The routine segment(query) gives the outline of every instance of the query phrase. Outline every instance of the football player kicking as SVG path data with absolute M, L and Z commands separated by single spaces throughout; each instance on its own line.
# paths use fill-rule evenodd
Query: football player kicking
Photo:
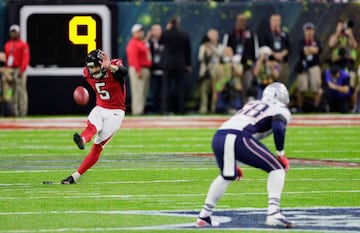
M 224 194 L 229 184 L 238 177 L 242 175 L 236 163 L 238 161 L 260 169 L 268 173 L 267 187 L 268 195 L 268 204 L 267 215 L 265 223 L 270 226 L 275 226 L 292 227 L 295 223 L 287 219 L 280 211 L 280 199 L 285 179 L 285 174 L 290 166 L 284 152 L 284 146 L 286 126 L 289 122 L 291 118 L 291 114 L 287 107 L 289 100 L 289 94 L 287 88 L 281 83 L 276 82 L 269 85 L 264 89 L 262 99 L 249 102 L 231 118 L 221 125 L 213 137 L 212 146 L 221 173 L 212 183 L 210 187 L 203 207 L 196 222 L 197 227 L 217 226 L 220 224 L 211 220 L 212 212 L 218 201 Z M 277 156 L 274 156 L 265 145 L 258 140 L 266 137 L 273 132 Z
M 93 108 L 88 117 L 87 126 L 81 134 L 75 133 L 73 139 L 76 144 L 81 150 L 85 148 L 85 143 L 90 142 L 94 135 L 96 135 L 94 139 L 92 148 L 76 172 L 60 182 L 63 184 L 73 184 L 90 168 L 96 163 L 99 158 L 101 152 L 120 127 L 125 114 L 125 99 L 126 95 L 125 78 L 128 72 L 127 68 L 124 67 L 121 60 L 117 59 L 110 60 L 109 56 L 102 51 L 98 49 L 88 53 L 86 60 L 86 66 L 83 71 L 83 75 L 86 81 L 94 90 L 96 94 L 96 106 Z

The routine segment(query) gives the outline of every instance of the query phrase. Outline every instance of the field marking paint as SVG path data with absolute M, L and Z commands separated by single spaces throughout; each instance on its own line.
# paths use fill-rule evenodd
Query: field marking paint
M 177 183 L 198 182 L 210 182 L 214 180 L 212 179 L 193 179 L 189 180 L 185 179 L 180 179 L 182 180 L 149 180 L 127 181 L 116 181 L 94 182 L 87 182 L 86 185 L 92 185 L 97 184 L 104 185 L 111 184 L 109 185 L 118 184 L 139 184 L 160 183 Z M 286 181 L 316 181 L 320 182 L 325 181 L 360 181 L 360 178 L 349 178 L 345 179 L 339 178 L 287 178 Z M 0 183 L 0 186 L 8 187 L 15 186 L 32 186 L 37 185 L 39 184 L 29 183 Z M 260 182 L 267 181 L 267 178 L 244 178 L 243 177 L 242 182 Z M 52 185 L 60 185 L 60 180 L 58 183 L 54 182 L 53 181 Z M 38 183 L 41 184 L 43 183 Z
M 325 159 L 316 159 L 298 158 L 288 158 L 291 164 L 292 163 L 303 165 L 323 166 L 331 166 L 338 167 L 336 166 L 345 167 L 360 167 L 360 163 L 358 162 L 350 162 L 337 160 Z M 196 153 L 192 154 L 189 154 L 193 156 L 208 157 L 213 157 L 213 154 L 211 153 Z
M 159 183 L 180 183 L 191 182 L 195 182 L 198 180 L 188 180 L 182 179 L 180 180 L 149 180 L 131 181 L 117 181 L 99 182 L 94 182 L 86 183 L 87 185 L 102 184 L 111 184 L 109 185 L 118 184 L 140 184 Z M 0 186 L 25 186 L 23 185 L 29 186 L 34 185 L 34 183 L 0 183 Z M 60 185 L 60 180 L 58 183 L 54 182 L 53 181 L 52 185 Z M 43 183 L 38 183 L 41 184 Z
M 27 200 L 56 199 L 89 199 L 89 198 L 105 200 L 119 199 L 132 200 L 140 200 L 149 199 L 153 200 L 154 197 L 161 197 L 165 198 L 170 197 L 202 197 L 206 194 L 202 193 L 194 194 L 195 193 L 187 194 L 155 194 L 151 195 L 147 194 L 135 195 L 131 194 L 119 195 L 101 195 L 97 194 L 95 195 L 91 193 L 88 194 L 84 193 L 80 195 L 69 195 L 65 196 L 63 192 L 61 196 L 53 196 L 55 195 L 45 196 L 45 195 L 34 197 L 0 197 L 0 200 L 22 200 L 27 199 Z M 315 191 L 309 190 L 307 191 L 301 191 L 285 192 L 282 194 L 291 195 L 315 194 L 332 193 L 360 193 L 360 190 L 329 190 Z M 230 192 L 226 194 L 226 196 L 261 195 L 268 195 L 268 192 L 246 192 L 240 193 L 242 192 L 230 193 Z
M 211 168 L 207 167 L 201 168 L 175 168 L 177 167 L 169 168 L 162 168 L 142 167 L 141 169 L 147 171 L 176 171 L 180 170 L 185 171 L 189 170 L 200 171 L 212 169 L 213 169 L 217 168 L 212 166 Z M 62 169 L 55 169 L 51 170 L 47 169 L 45 170 L 42 169 L 38 170 L 12 170 L 0 171 L 0 174 L 6 174 L 27 173 L 42 173 L 55 172 L 59 172 L 63 173 L 65 171 Z M 292 167 L 291 170 L 320 170 L 318 169 L 325 170 L 354 170 L 354 168 L 348 167 Z M 103 172 L 104 170 L 109 171 L 138 171 L 139 169 L 140 168 L 123 168 L 99 167 L 95 170 L 90 171 L 93 172 Z M 240 169 L 245 170 L 255 170 L 252 168 L 243 167 Z
M 131 210 L 127 211 L 117 210 L 98 210 L 94 211 L 84 210 L 76 211 L 42 211 L 20 212 L 0 212 L 0 215 L 44 215 L 51 214 L 55 215 L 82 214 L 121 215 L 146 215 L 155 216 L 178 217 L 188 217 L 190 222 L 186 223 L 132 227 L 108 227 L 86 228 L 61 228 L 49 229 L 0 231 L 1 232 L 21 233 L 34 232 L 56 232 L 69 231 L 73 232 L 96 231 L 111 231 L 134 230 L 181 230 L 183 231 L 195 229 L 195 220 L 198 214 L 198 210 L 160 210 L 156 211 L 138 210 Z M 357 220 L 360 215 L 360 208 L 338 207 L 315 207 L 311 208 L 289 208 L 283 209 L 289 217 L 289 219 L 297 222 L 297 226 L 292 230 L 305 232 L 309 231 L 316 232 L 359 232 L 360 228 L 360 222 Z M 275 228 L 267 227 L 263 222 L 266 215 L 266 209 L 252 208 L 240 208 L 242 209 L 220 210 L 215 211 L 213 217 L 214 221 L 220 222 L 220 226 L 208 229 L 230 230 L 265 231 L 279 232 L 286 229 L 280 228 Z
M 206 179 L 180 179 L 174 180 L 172 179 L 168 180 L 164 179 L 156 180 L 132 180 L 114 181 L 92 182 L 86 182 L 87 185 L 94 185 L 102 184 L 100 185 L 109 184 L 111 185 L 116 184 L 137 184 L 160 183 L 178 183 L 197 182 L 202 181 L 200 182 L 212 181 L 213 179 L 210 178 Z M 286 181 L 360 181 L 360 178 L 303 178 L 287 178 Z M 0 183 L 0 186 L 21 186 L 25 185 L 30 186 L 41 184 L 41 182 L 39 183 Z M 248 182 L 267 181 L 267 178 L 249 178 L 247 177 L 242 179 L 242 182 Z M 54 172 L 54 170 L 40 170 L 36 171 L 30 171 L 33 173 L 43 173 Z M 1 173 L 28 173 L 28 171 L 2 171 Z M 206 168 L 199 168 L 197 169 L 185 169 L 188 170 L 210 170 Z M 242 168 L 242 170 L 253 170 L 255 169 L 249 168 Z M 53 185 L 57 185 L 60 184 L 60 180 L 59 183 L 53 182 Z M 122 169 L 114 169 L 114 171 L 118 171 Z M 125 169 L 128 170 L 138 170 L 134 168 L 135 169 Z M 157 169 L 148 169 L 151 170 L 159 170 Z M 160 169 L 161 172 L 164 169 Z M 107 171 L 110 169 L 106 169 Z M 168 170 L 170 169 L 165 169 Z
M 165 128 L 217 128 L 226 120 L 231 116 L 174 116 L 168 117 L 160 116 L 158 117 L 127 117 L 122 124 L 122 129 L 142 129 L 146 128 L 150 129 Z M 69 118 L 57 117 L 47 118 L 43 118 L 26 118 L 0 119 L 0 129 L 12 130 L 17 129 L 29 130 L 36 129 L 73 129 L 86 127 L 86 117 L 76 118 Z M 290 125 L 291 126 L 360 126 L 360 118 L 359 114 L 337 115 L 335 114 L 327 115 L 319 114 L 321 115 L 305 116 L 294 115 Z

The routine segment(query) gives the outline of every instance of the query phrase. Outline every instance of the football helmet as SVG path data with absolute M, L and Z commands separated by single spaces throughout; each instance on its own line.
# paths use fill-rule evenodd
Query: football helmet
M 101 56 L 103 53 L 103 51 L 99 49 L 97 49 L 92 51 L 87 55 L 86 60 L 86 65 L 88 69 L 90 75 L 94 78 L 99 79 L 105 76 L 107 71 L 106 69 L 102 68 L 97 72 L 92 72 L 92 68 L 97 66 L 101 67 L 101 61 L 102 63 Z
M 290 100 L 289 95 L 289 93 L 285 85 L 279 82 L 275 82 L 270 84 L 264 89 L 262 96 L 262 100 L 267 100 L 274 101 L 274 100 L 282 103 L 286 105 L 288 105 Z

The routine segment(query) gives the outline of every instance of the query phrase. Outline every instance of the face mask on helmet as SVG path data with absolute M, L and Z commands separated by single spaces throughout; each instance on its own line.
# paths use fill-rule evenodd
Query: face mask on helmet
M 101 63 L 102 61 L 100 56 L 104 53 L 99 49 L 97 49 L 92 51 L 88 54 L 88 55 L 86 59 L 86 65 L 91 76 L 94 78 L 98 79 L 103 78 L 106 74 L 106 69 L 102 68 L 99 70 L 94 72 L 93 69 L 95 67 L 101 67 Z
M 103 68 L 102 68 L 99 70 L 94 72 L 92 69 L 95 67 L 93 66 L 89 65 L 91 66 L 87 66 L 89 73 L 92 77 L 96 79 L 100 79 L 104 77 L 106 74 L 107 70 Z

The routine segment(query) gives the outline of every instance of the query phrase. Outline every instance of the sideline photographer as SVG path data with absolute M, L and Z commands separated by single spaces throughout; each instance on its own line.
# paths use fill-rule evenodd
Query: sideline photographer
M 330 36 L 328 43 L 329 46 L 332 50 L 331 62 L 335 62 L 344 58 L 349 60 L 350 61 L 355 61 L 357 57 L 357 53 L 356 49 L 358 45 L 358 43 L 354 36 L 353 31 L 353 29 L 352 29 L 354 25 L 353 21 L 349 20 L 344 22 L 342 21 L 338 22 L 337 25 L 335 33 Z M 353 70 L 354 69 L 353 64 L 349 64 L 347 68 L 351 70 Z
M 12 100 L 13 102 L 13 80 L 10 69 L 5 67 L 6 61 L 6 56 L 4 52 L 0 52 L 0 116 L 15 116 L 13 105 Z
M 355 89 L 358 82 L 357 77 L 355 71 L 355 63 L 357 59 L 357 49 L 358 43 L 353 33 L 354 22 L 351 20 L 346 21 L 338 21 L 335 33 L 330 36 L 328 43 L 329 47 L 332 49 L 331 64 L 337 66 L 348 73 L 350 77 L 350 86 Z M 351 104 L 353 109 L 355 109 L 357 105 L 357 98 L 358 92 L 354 91 L 351 97 Z
M 238 54 L 234 54 L 234 53 L 231 47 L 225 47 L 223 51 L 223 55 L 220 62 L 218 69 L 219 75 L 217 79 L 213 79 L 213 99 L 216 103 L 216 113 L 231 113 L 235 112 L 241 108 L 244 102 L 242 98 L 242 90 L 243 92 L 242 80 L 244 72 L 244 68 L 241 62 L 241 58 Z
M 253 69 L 253 74 L 256 78 L 256 80 L 258 88 L 258 92 L 257 96 L 258 98 L 262 95 L 262 91 L 264 90 L 266 86 L 274 82 L 278 81 L 281 71 L 281 67 L 280 65 L 272 54 L 272 51 L 270 47 L 266 46 L 263 46 L 259 48 L 259 57 L 256 62 Z
M 347 113 L 349 112 L 348 100 L 351 95 L 352 89 L 350 86 L 350 79 L 348 73 L 336 65 L 332 65 L 330 68 L 325 71 L 325 75 L 326 91 L 327 99 L 330 111 L 330 112 L 334 112 Z

